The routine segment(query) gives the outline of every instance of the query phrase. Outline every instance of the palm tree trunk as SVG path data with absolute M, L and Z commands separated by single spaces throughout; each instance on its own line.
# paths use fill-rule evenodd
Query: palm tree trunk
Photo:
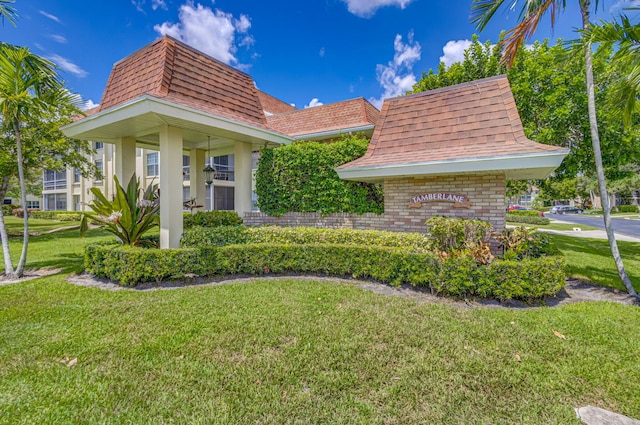
M 640 295 L 636 292 L 625 269 L 613 230 L 611 221 L 609 195 L 607 191 L 604 173 L 596 112 L 594 84 L 591 43 L 585 40 L 584 46 L 585 52 L 586 76 L 588 103 L 588 108 L 590 127 L 596 170 L 603 212 L 605 229 L 613 258 L 620 277 L 629 294 L 640 299 Z M 590 0 L 581 0 L 580 3 L 582 18 L 583 29 L 587 30 L 589 26 L 589 17 Z
M 0 209 L 0 237 L 2 245 L 2 249 L 5 267 L 5 276 L 10 279 L 18 277 L 15 276 L 12 262 L 10 255 L 8 235 L 6 229 L 4 221 L 4 217 L 1 207 Z M 0 184 L 0 199 L 4 199 L 8 188 L 10 177 L 4 175 Z
M 21 194 L 21 201 L 23 209 L 23 244 L 20 259 L 14 274 L 18 277 L 22 277 L 26 261 L 29 238 L 29 232 L 28 234 L 29 226 L 28 219 L 29 217 L 26 200 L 26 184 L 24 176 L 24 169 L 22 149 L 21 138 L 20 123 L 16 117 L 13 124 L 16 141 L 16 147 L 17 159 L 19 182 Z

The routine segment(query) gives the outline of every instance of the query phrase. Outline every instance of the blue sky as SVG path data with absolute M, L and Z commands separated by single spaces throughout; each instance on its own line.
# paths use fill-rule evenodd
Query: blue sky
M 99 103 L 113 64 L 164 34 L 168 34 L 252 75 L 258 88 L 300 108 L 363 96 L 380 107 L 382 99 L 404 93 L 423 72 L 437 67 L 440 60 L 450 62 L 459 59 L 465 44 L 476 31 L 469 21 L 470 0 L 294 0 L 272 1 L 238 0 L 103 0 L 99 1 L 73 0 L 17 0 L 15 6 L 20 14 L 17 29 L 6 23 L 0 29 L 3 41 L 29 47 L 33 52 L 57 63 L 70 90 L 81 95 L 88 105 Z M 539 28 L 536 39 L 575 38 L 574 29 L 580 25 L 577 0 L 572 0 L 552 33 L 548 22 Z M 500 31 L 516 25 L 517 12 L 497 14 L 488 28 L 480 34 L 481 40 L 496 40 Z M 599 16 L 608 18 L 630 4 L 640 5 L 640 0 L 606 0 Z

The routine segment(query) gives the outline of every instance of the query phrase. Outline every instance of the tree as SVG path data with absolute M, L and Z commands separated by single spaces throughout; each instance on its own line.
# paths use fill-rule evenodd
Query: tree
M 18 16 L 16 9 L 12 5 L 16 0 L 0 0 L 0 16 L 3 20 L 6 19 L 10 23 L 15 26 Z
M 43 167 L 60 168 L 67 164 L 80 167 L 86 176 L 91 170 L 83 154 L 90 150 L 86 142 L 67 139 L 59 130 L 60 125 L 69 122 L 70 117 L 78 114 L 77 98 L 66 89 L 58 75 L 54 64 L 30 52 L 28 48 L 15 46 L 5 43 L 0 43 L 0 115 L 2 135 L 0 141 L 3 153 L 0 157 L 0 195 L 4 195 L 10 187 L 12 179 L 16 177 L 19 185 L 22 205 L 26 205 L 27 184 Z M 26 261 L 29 237 L 28 214 L 24 214 L 23 229 L 23 245 L 17 268 L 13 268 L 3 216 L 0 210 L 0 228 L 5 266 L 5 276 L 12 278 L 22 277 Z
M 518 51 L 524 42 L 533 35 L 542 19 L 547 13 L 551 15 L 552 26 L 560 14 L 566 8 L 566 0 L 472 0 L 472 12 L 471 19 L 472 23 L 476 23 L 479 30 L 483 30 L 495 14 L 506 3 L 513 10 L 518 3 L 522 4 L 519 16 L 519 24 L 507 32 L 507 37 L 504 42 L 504 62 L 511 66 L 516 58 Z M 601 149 L 596 112 L 593 65 L 592 43 L 589 38 L 583 36 L 581 40 L 584 54 L 586 71 L 586 87 L 589 122 L 596 172 L 602 203 L 605 228 L 612 255 L 620 277 L 629 294 L 640 300 L 640 296 L 635 290 L 625 269 L 617 244 L 611 222 L 610 209 Z M 587 31 L 591 28 L 590 19 L 591 0 L 578 0 L 582 21 L 582 30 Z M 596 7 L 600 1 L 594 1 Z
M 625 125 L 630 125 L 633 114 L 638 112 L 640 103 L 637 99 L 640 95 L 640 24 L 632 24 L 628 17 L 622 15 L 619 22 L 602 22 L 600 26 L 593 27 L 590 31 L 585 32 L 586 37 L 593 43 L 601 42 L 606 45 L 618 45 L 618 49 L 613 56 L 612 61 L 619 70 L 618 79 L 614 87 L 615 91 L 611 98 L 610 107 L 622 113 Z

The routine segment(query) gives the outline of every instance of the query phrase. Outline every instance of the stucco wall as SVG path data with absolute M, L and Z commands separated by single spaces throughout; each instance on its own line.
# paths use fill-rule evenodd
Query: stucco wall
M 505 228 L 505 174 L 487 174 L 485 175 L 464 175 L 428 178 L 394 178 L 384 180 L 385 206 L 385 213 L 380 215 L 374 214 L 359 215 L 342 213 L 325 216 L 315 213 L 288 213 L 280 217 L 274 217 L 258 212 L 244 213 L 244 223 L 249 226 L 266 225 L 274 225 L 295 227 L 300 226 L 335 228 L 343 227 L 359 229 L 369 229 L 414 232 L 426 232 L 424 222 L 432 216 L 441 215 L 452 217 L 479 218 L 490 222 L 497 231 Z M 438 201 L 424 203 L 421 208 L 408 208 L 411 197 L 432 192 L 443 192 L 465 195 L 472 204 L 470 208 L 454 208 L 451 202 Z

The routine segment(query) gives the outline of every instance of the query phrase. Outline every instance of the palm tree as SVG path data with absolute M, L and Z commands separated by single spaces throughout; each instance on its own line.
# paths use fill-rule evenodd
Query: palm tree
M 26 189 L 24 148 L 22 137 L 25 122 L 38 117 L 43 117 L 47 110 L 69 100 L 71 96 L 64 88 L 57 74 L 54 64 L 30 52 L 28 48 L 15 46 L 5 43 L 0 43 L 0 118 L 4 127 L 8 129 L 15 142 L 16 163 L 21 194 L 21 204 L 26 207 Z M 23 245 L 18 265 L 14 271 L 11 259 L 2 216 L 0 214 L 0 231 L 2 235 L 2 244 L 5 263 L 5 276 L 12 278 L 22 277 L 27 256 L 28 238 L 28 214 L 25 209 L 23 229 Z
M 15 26 L 17 21 L 18 15 L 16 10 L 11 4 L 15 3 L 15 0 L 0 0 L 0 16 L 3 20 L 6 19 L 10 23 Z
M 504 51 L 503 60 L 510 66 L 513 62 L 519 49 L 525 40 L 529 39 L 535 32 L 544 15 L 550 14 L 552 27 L 560 14 L 566 8 L 567 0 L 472 0 L 471 11 L 471 22 L 476 24 L 478 30 L 483 30 L 498 10 L 507 3 L 509 8 L 514 9 L 520 4 L 519 24 L 507 32 L 507 36 L 504 41 Z M 590 129 L 600 195 L 602 203 L 605 228 L 611 251 L 614 260 L 620 277 L 628 292 L 640 300 L 640 295 L 636 292 L 624 267 L 615 237 L 611 223 L 610 208 L 604 173 L 596 112 L 591 39 L 587 37 L 582 37 L 585 58 L 586 72 L 586 80 Z M 590 9 L 592 4 L 591 0 L 577 0 L 580 7 L 583 31 L 587 31 L 591 28 L 590 20 Z M 595 0 L 594 7 L 598 7 L 599 1 Z
M 631 123 L 632 115 L 640 109 L 638 98 L 640 94 L 640 24 L 632 24 L 628 17 L 622 15 L 619 22 L 604 22 L 600 25 L 593 27 L 591 31 L 585 32 L 585 36 L 592 42 L 596 43 L 600 42 L 609 45 L 617 44 L 618 48 L 612 58 L 612 62 L 620 71 L 620 76 L 613 88 L 610 105 L 614 109 L 622 113 L 625 126 Z

